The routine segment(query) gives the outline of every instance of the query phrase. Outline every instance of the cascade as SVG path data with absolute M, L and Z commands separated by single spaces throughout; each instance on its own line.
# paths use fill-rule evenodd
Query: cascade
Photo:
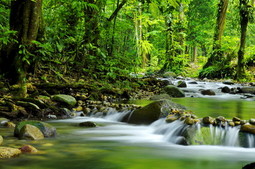
M 252 134 L 246 134 L 244 133 L 240 134 L 240 126 L 233 127 L 228 125 L 227 122 L 222 125 L 225 127 L 219 126 L 212 126 L 214 125 L 204 126 L 200 124 L 202 123 L 198 123 L 194 125 L 188 125 L 184 123 L 184 121 L 177 120 L 171 123 L 165 122 L 165 118 L 161 118 L 156 121 L 146 128 L 151 129 L 151 134 L 162 136 L 162 141 L 164 141 L 175 144 L 187 145 L 218 145 L 232 147 L 247 147 L 251 148 L 255 147 L 255 136 Z M 109 108 L 106 112 L 98 112 L 92 115 L 92 117 L 101 118 L 112 121 L 120 122 L 125 116 L 129 114 L 131 110 L 127 110 L 122 112 L 120 112 L 113 108 Z M 147 126 L 142 126 L 145 127 Z
M 247 142 L 249 143 L 247 143 L 249 148 L 255 147 L 255 139 L 254 135 L 250 134 L 245 135 L 247 136 Z
M 178 120 L 177 120 L 171 123 L 166 123 L 164 119 L 162 118 L 150 125 L 155 128 L 154 133 L 157 134 L 162 134 L 164 140 L 169 142 L 172 143 L 177 144 L 184 143 L 182 142 L 186 139 L 183 137 L 183 133 L 188 126 L 183 123 L 185 122 Z

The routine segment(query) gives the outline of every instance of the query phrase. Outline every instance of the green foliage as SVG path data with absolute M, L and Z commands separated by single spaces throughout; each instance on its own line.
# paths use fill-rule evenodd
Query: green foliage
M 80 74 L 96 79 L 104 79 L 107 81 L 121 83 L 123 76 L 127 76 L 132 72 L 136 73 L 143 72 L 152 74 L 162 69 L 165 65 L 169 65 L 166 71 L 172 71 L 178 74 L 192 76 L 196 76 L 199 72 L 193 68 L 200 68 L 210 54 L 212 49 L 215 20 L 218 0 L 155 0 L 145 1 L 129 0 L 118 12 L 116 16 L 113 20 L 109 21 L 109 19 L 122 1 L 105 0 L 99 1 L 93 1 L 75 0 L 71 1 L 63 0 L 44 0 L 43 3 L 44 27 L 45 27 L 43 40 L 33 42 L 33 48 L 34 52 L 30 52 L 31 46 L 27 46 L 23 45 L 19 46 L 19 52 L 23 62 L 27 64 L 38 63 L 39 67 L 47 68 L 56 72 L 61 72 L 61 76 L 68 72 L 74 72 Z M 239 46 L 240 34 L 238 1 L 231 1 L 227 17 L 226 27 L 222 41 L 222 47 L 219 51 L 223 53 L 223 58 L 222 63 L 209 67 L 201 71 L 201 77 L 220 78 L 233 77 L 234 75 L 237 62 L 237 51 Z M 15 32 L 9 29 L 9 15 L 10 1 L 5 0 L 0 5 L 0 49 L 7 45 L 15 42 Z M 248 29 L 247 36 L 247 48 L 244 62 L 249 66 L 255 66 L 254 60 L 255 52 L 255 24 L 251 22 Z M 197 57 L 193 59 L 195 65 L 189 67 L 191 59 L 194 52 L 193 48 L 197 49 Z
M 213 79 L 217 78 L 219 79 L 224 78 L 222 79 L 226 78 L 230 78 L 234 76 L 235 75 L 235 71 L 234 68 L 229 65 L 213 65 L 215 66 L 210 66 L 204 69 L 203 69 L 199 72 L 200 78 L 206 78 Z

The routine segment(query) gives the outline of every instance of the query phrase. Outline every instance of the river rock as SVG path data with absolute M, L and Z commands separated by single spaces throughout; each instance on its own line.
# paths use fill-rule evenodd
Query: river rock
M 230 81 L 225 81 L 221 83 L 224 83 L 222 84 L 230 85 L 234 85 L 234 83 Z
M 166 99 L 171 100 L 171 97 L 167 94 L 161 94 L 159 95 L 155 95 L 150 98 L 150 100 L 165 100 Z
M 38 151 L 36 148 L 30 145 L 24 145 L 20 148 L 18 149 L 20 149 L 22 153 L 37 153 Z
M 0 134 L 0 144 L 1 146 L 3 142 L 3 138 Z
M 29 124 L 25 124 L 21 129 L 19 135 L 19 139 L 37 140 L 43 139 L 44 137 L 43 133 L 38 128 L 34 126 Z
M 203 123 L 208 125 L 209 124 L 213 124 L 215 120 L 215 119 L 209 116 L 205 117 L 202 119 L 202 121 Z
M 184 81 L 178 81 L 177 83 L 177 87 L 184 88 L 188 87 L 187 86 L 186 82 Z
M 188 84 L 199 84 L 195 81 L 190 81 L 192 82 L 188 82 Z
M 15 157 L 21 154 L 21 151 L 19 149 L 6 147 L 0 147 L 0 158 L 10 158 Z
M 161 101 L 156 101 L 152 103 L 151 103 L 144 107 L 133 111 L 132 113 L 126 116 L 123 120 L 125 122 L 127 122 L 133 124 L 150 124 L 160 118 L 165 117 L 171 112 L 171 109 L 187 109 L 183 106 L 173 102 L 170 100 L 159 100 Z
M 195 119 L 194 119 L 190 117 L 186 117 L 185 121 L 183 122 L 188 125 L 192 125 L 196 123 Z
M 0 118 L 0 126 L 9 121 L 7 118 Z
M 254 125 L 247 123 L 243 125 L 242 124 L 240 131 L 249 133 L 254 134 L 255 134 L 255 125 Z
M 237 117 L 233 117 L 232 121 L 234 122 L 239 121 L 240 123 L 241 119 Z
M 255 162 L 248 164 L 243 167 L 242 169 L 255 169 Z
M 216 95 L 216 94 L 213 90 L 209 89 L 205 90 L 203 90 L 202 89 L 201 94 L 206 95 Z
M 250 124 L 255 125 L 255 119 L 250 119 L 249 122 Z
M 226 93 L 230 93 L 231 91 L 231 89 L 229 87 L 225 86 L 221 89 L 221 92 Z
M 4 123 L 3 126 L 9 128 L 15 128 L 16 125 L 12 122 L 9 121 L 9 122 Z
M 234 125 L 236 124 L 232 121 L 228 121 L 228 125 L 232 127 L 236 126 Z
M 179 119 L 181 117 L 176 114 L 169 114 L 166 118 L 166 122 L 169 123 L 173 122 Z
M 185 96 L 184 92 L 177 87 L 173 85 L 169 85 L 165 87 L 164 86 L 164 91 L 169 95 L 172 97 L 185 97 Z
M 61 94 L 56 95 L 52 96 L 51 100 L 52 99 L 54 101 L 62 103 L 71 107 L 74 107 L 75 106 L 77 102 L 75 98 L 69 95 Z
M 14 132 L 14 136 L 19 137 L 21 128 L 25 125 L 28 124 L 32 125 L 38 128 L 43 133 L 44 137 L 54 137 L 56 134 L 56 128 L 49 124 L 44 122 L 36 121 L 21 121 L 23 122 L 19 122 L 16 126 Z
M 86 121 L 86 122 L 79 123 L 79 126 L 82 127 L 96 127 L 97 126 L 96 123 L 90 121 Z
M 248 93 L 255 94 L 255 87 L 241 87 L 243 88 L 239 88 L 239 92 L 242 93 Z

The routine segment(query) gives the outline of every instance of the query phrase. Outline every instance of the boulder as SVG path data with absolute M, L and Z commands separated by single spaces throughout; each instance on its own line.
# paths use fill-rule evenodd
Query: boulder
M 0 134 L 0 144 L 1 146 L 3 142 L 3 138 Z
M 169 86 L 164 87 L 164 91 L 169 95 L 172 97 L 185 97 L 185 93 L 177 87 L 173 85 L 167 85 Z
M 221 83 L 224 83 L 222 84 L 230 85 L 234 85 L 234 83 L 230 81 L 225 81 Z
M 243 125 L 242 124 L 240 131 L 249 133 L 254 134 L 255 134 L 255 125 L 254 125 L 247 123 Z
M 86 121 L 86 122 L 79 123 L 79 126 L 82 127 L 96 127 L 97 126 L 96 123 L 90 121 Z
M 30 145 L 24 145 L 20 148 L 18 149 L 20 149 L 22 153 L 37 153 L 38 151 L 36 148 Z
M 28 124 L 32 125 L 38 128 L 43 133 L 44 137 L 54 137 L 56 134 L 56 128 L 49 124 L 44 122 L 36 121 L 21 121 L 23 122 L 19 122 L 16 126 L 14 132 L 14 136 L 19 137 L 21 128 L 25 125 Z
M 178 81 L 177 83 L 177 87 L 184 88 L 188 87 L 187 86 L 186 82 L 184 81 Z
M 19 149 L 6 147 L 0 147 L 0 158 L 10 158 L 15 157 L 21 154 L 21 151 Z
M 255 87 L 241 87 L 243 88 L 239 88 L 239 92 L 242 93 L 248 93 L 255 94 Z
M 162 100 L 169 99 L 170 101 L 171 97 L 167 94 L 161 94 L 159 95 L 155 95 L 150 98 L 150 100 Z
M 144 107 L 133 111 L 131 114 L 130 113 L 126 119 L 125 117 L 123 121 L 126 122 L 133 124 L 150 124 L 155 121 L 161 118 L 165 117 L 170 113 L 171 109 L 186 109 L 184 106 L 180 105 L 169 100 L 159 100 L 161 101 L 156 101 L 152 103 L 151 103 Z
M 242 169 L 254 169 L 255 167 L 255 162 L 248 164 L 243 167 Z
M 230 93 L 231 91 L 231 89 L 229 87 L 225 86 L 221 89 L 221 92 L 226 93 Z
M 190 81 L 192 82 L 188 82 L 188 84 L 199 84 L 195 81 Z
M 59 102 L 63 104 L 68 106 L 73 107 L 75 106 L 77 102 L 75 98 L 69 95 L 61 94 L 56 95 L 52 96 L 51 100 L 52 99 L 54 101 Z
M 19 135 L 19 139 L 34 140 L 39 140 L 44 138 L 44 136 L 42 132 L 41 133 L 40 129 L 34 126 L 29 124 L 25 124 L 21 129 Z
M 205 90 L 203 90 L 202 89 L 201 94 L 206 95 L 216 95 L 216 94 L 213 90 L 209 89 Z

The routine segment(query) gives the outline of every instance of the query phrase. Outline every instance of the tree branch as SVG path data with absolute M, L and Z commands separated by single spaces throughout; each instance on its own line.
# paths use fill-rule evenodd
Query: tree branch
M 118 13 L 125 4 L 126 4 L 127 0 L 123 0 L 115 10 L 112 14 L 112 15 L 106 20 L 111 21 L 116 17 Z

